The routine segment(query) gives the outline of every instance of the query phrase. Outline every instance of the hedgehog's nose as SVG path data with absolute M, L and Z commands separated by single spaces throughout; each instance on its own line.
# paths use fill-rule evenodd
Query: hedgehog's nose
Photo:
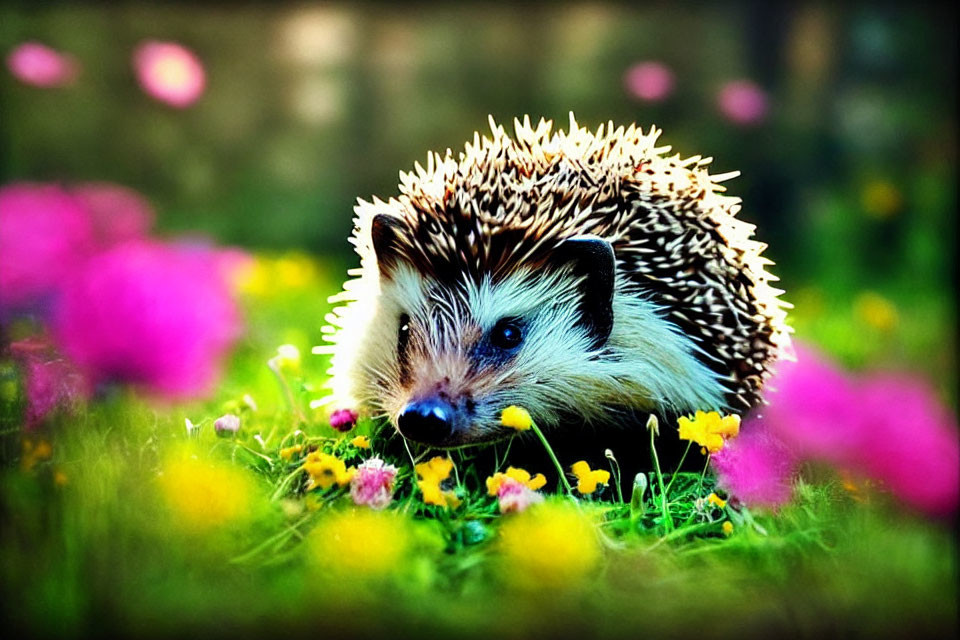
M 454 409 L 450 404 L 440 398 L 429 398 L 408 403 L 399 415 L 397 427 L 403 436 L 412 440 L 426 444 L 437 444 L 449 439 L 452 434 L 454 419 Z

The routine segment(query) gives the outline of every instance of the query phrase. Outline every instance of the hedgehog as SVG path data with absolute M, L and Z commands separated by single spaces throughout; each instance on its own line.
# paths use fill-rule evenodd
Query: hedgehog
M 496 442 L 516 433 L 500 423 L 501 412 L 510 405 L 523 406 L 542 429 L 559 428 L 572 420 L 596 430 L 611 425 L 637 430 L 649 414 L 676 416 L 702 409 L 741 414 L 762 403 L 765 380 L 789 345 L 786 309 L 762 253 L 767 246 L 753 239 L 754 226 L 737 219 L 741 199 L 725 195 L 722 183 L 740 173 L 708 174 L 709 158 L 669 155 L 669 146 L 656 146 L 661 130 L 601 125 L 595 133 L 579 126 L 571 113 L 568 131 L 554 131 L 552 121 L 515 120 L 513 137 L 490 117 L 491 137 L 476 133 L 461 153 L 429 153 L 426 166 L 400 175 L 399 195 L 386 200 L 358 201 L 352 239 L 361 263 L 331 302 L 338 304 L 327 317 L 325 353 L 332 353 L 328 401 L 387 419 L 407 442 L 449 449 Z

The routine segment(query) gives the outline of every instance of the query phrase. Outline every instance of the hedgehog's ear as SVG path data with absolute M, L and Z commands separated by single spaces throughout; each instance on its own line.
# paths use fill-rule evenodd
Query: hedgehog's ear
M 402 223 L 398 218 L 385 214 L 378 214 L 373 217 L 371 227 L 371 240 L 381 275 L 388 278 L 392 270 L 401 259 L 399 239 L 402 232 Z
M 567 239 L 554 250 L 552 260 L 557 267 L 569 266 L 575 275 L 585 277 L 581 287 L 582 302 L 581 309 L 581 321 L 589 330 L 594 339 L 593 348 L 600 348 L 605 344 L 612 330 L 614 320 L 612 307 L 615 281 L 615 254 L 610 243 L 597 236 L 585 235 Z

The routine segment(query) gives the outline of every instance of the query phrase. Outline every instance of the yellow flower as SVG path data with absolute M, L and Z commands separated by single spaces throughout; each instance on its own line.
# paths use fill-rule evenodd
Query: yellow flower
M 310 476 L 306 489 L 311 490 L 315 488 L 328 489 L 334 485 L 343 486 L 349 484 L 355 470 L 352 466 L 349 470 L 343 461 L 332 455 L 318 451 L 309 454 L 304 464 L 304 468 Z
M 440 456 L 436 456 L 426 462 L 417 464 L 415 470 L 421 480 L 440 482 L 447 479 L 454 467 L 452 459 Z
M 417 484 L 423 495 L 423 501 L 427 504 L 456 508 L 460 503 L 453 491 L 441 489 L 441 483 L 448 479 L 454 466 L 452 459 L 436 456 L 429 461 L 417 464 L 415 468 L 418 478 Z
M 707 498 L 707 502 L 714 505 L 722 510 L 726 505 L 726 501 L 720 498 L 715 493 L 711 493 Z
M 368 436 L 362 435 L 354 437 L 351 441 L 351 443 L 358 448 L 363 449 L 370 449 L 370 442 Z
M 236 291 L 253 296 L 263 296 L 271 290 L 270 264 L 266 258 L 258 256 L 251 261 L 232 271 L 230 275 L 230 283 Z
M 51 444 L 45 440 L 40 440 L 35 443 L 31 440 L 25 438 L 22 443 L 22 447 L 23 453 L 21 461 L 21 468 L 25 471 L 29 471 L 35 467 L 38 462 L 49 460 L 53 453 Z
M 849 471 L 840 469 L 839 474 L 842 488 L 847 491 L 852 498 L 858 502 L 866 502 L 868 495 L 863 491 L 870 488 L 870 482 L 866 479 L 858 478 Z
M 237 291 L 256 297 L 260 297 L 303 288 L 316 281 L 319 273 L 316 263 L 309 256 L 295 252 L 276 257 L 257 256 L 251 261 L 232 270 L 230 277 L 231 284 Z
M 864 210 L 869 216 L 880 219 L 891 218 L 903 208 L 903 197 L 900 191 L 891 183 L 883 180 L 874 180 L 866 185 L 861 194 L 861 204 Z
M 736 415 L 720 416 L 718 412 L 712 411 L 708 413 L 698 410 L 693 418 L 685 417 L 680 417 L 678 421 L 679 431 L 679 438 L 696 442 L 712 454 L 721 450 L 724 445 L 724 439 L 737 436 L 739 432 L 740 417 Z
M 729 536 L 733 533 L 734 527 L 733 523 L 728 520 L 722 523 L 722 531 L 724 535 Z
M 516 481 L 530 489 L 535 491 L 543 487 L 546 483 L 546 479 L 544 475 L 539 473 L 533 476 L 525 470 L 520 468 L 511 467 L 507 469 L 505 473 L 498 472 L 487 478 L 486 483 L 489 496 L 497 496 L 499 491 L 505 480 L 512 479 Z
M 305 287 L 317 278 L 317 269 L 313 260 L 304 254 L 294 253 L 288 253 L 277 260 L 275 264 L 279 282 L 284 288 L 293 289 Z
M 592 470 L 586 461 L 581 460 L 575 463 L 571 466 L 571 470 L 578 480 L 577 488 L 580 493 L 586 495 L 591 494 L 596 491 L 598 484 L 607 485 L 610 478 L 610 472 L 605 470 Z
M 882 331 L 889 331 L 895 328 L 899 321 L 899 315 L 894 304 L 882 296 L 874 292 L 867 291 L 858 295 L 854 302 L 855 313 L 868 325 Z
M 290 461 L 296 455 L 301 453 L 304 448 L 302 444 L 299 444 L 288 447 L 280 449 L 279 455 L 283 460 Z
M 382 577 L 395 571 L 403 561 L 411 545 L 412 537 L 407 520 L 390 512 L 381 512 L 368 509 L 352 509 L 348 511 L 335 512 L 322 519 L 318 525 L 309 535 L 307 541 L 308 561 L 326 577 L 342 580 Z
M 507 427 L 512 428 L 518 431 L 522 431 L 529 430 L 533 423 L 532 419 L 528 411 L 521 407 L 511 405 L 502 411 L 501 418 L 501 424 Z
M 184 451 L 169 456 L 164 462 L 158 484 L 162 497 L 184 527 L 197 532 L 206 532 L 231 523 L 247 519 L 251 512 L 251 495 L 255 486 L 249 475 L 238 468 L 220 463 L 200 459 Z
M 532 589 L 573 587 L 598 566 L 601 556 L 597 533 L 593 522 L 575 506 L 562 502 L 548 502 L 532 505 L 532 507 L 505 520 L 502 524 L 497 548 L 500 554 L 500 565 L 504 579 L 515 586 Z

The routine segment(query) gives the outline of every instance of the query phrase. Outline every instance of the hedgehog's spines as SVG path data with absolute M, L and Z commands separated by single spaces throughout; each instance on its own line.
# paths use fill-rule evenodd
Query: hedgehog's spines
M 562 239 L 583 234 L 596 234 L 614 244 L 618 266 L 635 285 L 650 291 L 663 303 L 668 317 L 708 352 L 704 360 L 717 373 L 737 381 L 736 399 L 754 405 L 770 363 L 788 339 L 783 310 L 790 307 L 776 298 L 782 291 L 770 285 L 777 280 L 764 269 L 772 262 L 760 255 L 767 246 L 752 239 L 753 226 L 735 218 L 741 207 L 739 198 L 725 196 L 722 183 L 740 175 L 735 171 L 709 176 L 710 157 L 669 155 L 670 146 L 655 146 L 662 132 L 652 125 L 647 133 L 635 126 L 614 128 L 613 122 L 602 123 L 594 134 L 579 125 L 571 112 L 568 130 L 552 132 L 553 122 L 541 118 L 534 128 L 528 115 L 513 121 L 514 139 L 490 116 L 491 138 L 476 132 L 460 153 L 428 154 L 426 170 L 418 161 L 411 172 L 400 172 L 400 198 L 370 203 L 358 200 L 354 243 L 362 256 L 369 246 L 361 236 L 374 213 L 386 213 L 399 219 L 410 232 L 401 236 L 398 249 L 418 270 L 438 278 L 492 276 L 496 281 L 526 265 L 536 269 Z

